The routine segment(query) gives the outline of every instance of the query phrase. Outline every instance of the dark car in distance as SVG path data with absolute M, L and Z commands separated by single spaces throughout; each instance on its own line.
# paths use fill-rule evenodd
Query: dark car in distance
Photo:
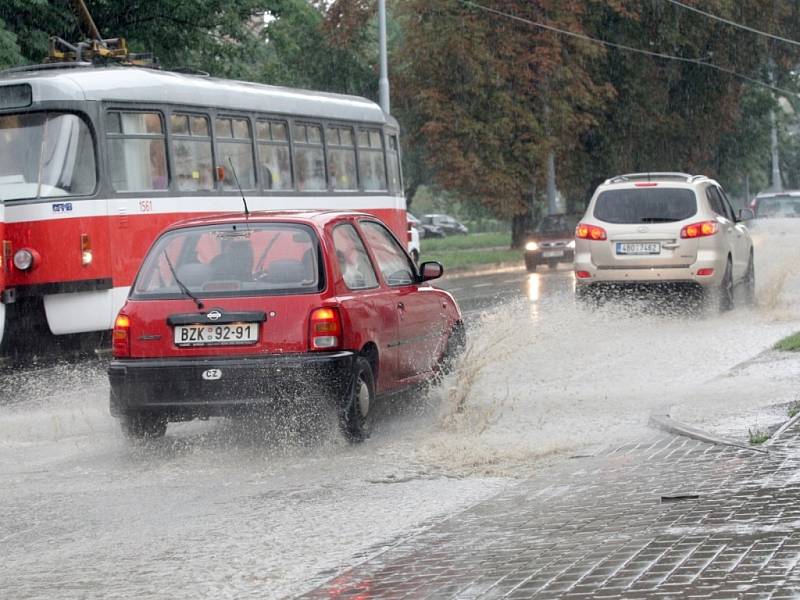
M 445 235 L 463 235 L 468 233 L 468 228 L 459 221 L 453 217 L 445 214 L 427 214 L 422 216 L 421 220 L 424 225 L 437 227 L 441 229 Z
M 528 272 L 534 272 L 540 264 L 545 264 L 553 270 L 560 262 L 572 263 L 574 259 L 574 229 L 579 217 L 559 214 L 544 216 L 528 236 L 525 248 L 525 264 Z
M 432 287 L 426 282 L 441 276 L 443 269 L 437 261 L 415 266 L 405 247 L 381 221 L 368 214 L 340 211 L 288 211 L 217 216 L 172 224 L 151 246 L 116 321 L 112 336 L 113 360 L 108 367 L 111 415 L 119 419 L 125 433 L 134 438 L 163 437 L 168 422 L 259 411 L 290 410 L 293 404 L 337 410 L 341 430 L 348 440 L 357 442 L 367 438 L 375 400 L 424 383 L 448 367 L 465 342 L 460 310 L 449 293 Z
M 752 202 L 750 207 L 754 214 L 754 218 L 758 219 L 771 218 L 800 218 L 800 191 L 794 190 L 789 191 L 777 192 L 766 192 L 758 194 Z

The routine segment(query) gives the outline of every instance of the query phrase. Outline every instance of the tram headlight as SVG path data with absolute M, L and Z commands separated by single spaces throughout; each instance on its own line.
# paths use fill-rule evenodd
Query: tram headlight
M 36 261 L 34 252 L 24 247 L 16 252 L 13 257 L 13 263 L 16 268 L 21 271 L 30 271 L 34 266 Z
M 81 234 L 81 262 L 82 266 L 88 266 L 92 263 L 93 257 L 91 239 L 88 234 Z

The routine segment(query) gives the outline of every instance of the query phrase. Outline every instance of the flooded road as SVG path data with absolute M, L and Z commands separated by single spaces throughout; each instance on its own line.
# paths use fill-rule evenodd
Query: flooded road
M 739 415 L 764 413 L 766 408 L 793 400 L 798 361 L 753 361 L 778 339 L 800 329 L 797 286 L 789 268 L 795 257 L 767 252 L 759 269 L 759 307 L 717 315 L 658 314 L 646 304 L 611 304 L 594 311 L 574 306 L 571 271 L 516 271 L 450 278 L 442 283 L 460 300 L 469 326 L 470 346 L 458 371 L 429 393 L 383 409 L 372 438 L 358 447 L 344 443 L 329 420 L 277 415 L 258 423 L 222 419 L 171 425 L 164 440 L 134 446 L 125 441 L 107 410 L 107 385 L 102 361 L 2 373 L 0 390 L 0 549 L 5 561 L 0 573 L 0 598 L 67 598 L 274 598 L 296 595 L 407 536 L 492 495 L 541 468 L 542 463 L 648 435 L 647 422 L 652 413 L 684 414 L 697 422 L 731 429 L 750 424 Z

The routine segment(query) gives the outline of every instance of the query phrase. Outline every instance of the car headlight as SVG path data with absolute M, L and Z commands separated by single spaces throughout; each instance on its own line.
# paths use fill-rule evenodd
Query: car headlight
M 28 271 L 34 266 L 34 255 L 29 249 L 20 249 L 14 254 L 13 263 L 16 268 L 21 271 Z
M 529 241 L 531 242 L 526 243 L 525 248 L 526 251 L 535 251 L 539 249 L 539 247 L 537 243 L 533 241 Z
M 567 245 L 566 247 L 572 249 L 576 248 L 575 247 L 575 240 L 571 240 Z

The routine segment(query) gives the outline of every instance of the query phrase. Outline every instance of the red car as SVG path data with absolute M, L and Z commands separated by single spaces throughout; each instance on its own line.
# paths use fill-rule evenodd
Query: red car
M 460 310 L 450 294 L 424 283 L 443 275 L 440 263 L 426 262 L 417 269 L 403 246 L 380 220 L 367 214 L 337 211 L 296 211 L 218 216 L 175 224 L 162 233 L 147 253 L 113 330 L 113 356 L 109 369 L 111 414 L 119 419 L 126 434 L 136 438 L 163 436 L 169 421 L 180 421 L 268 407 L 274 411 L 292 402 L 330 403 L 337 409 L 343 434 L 351 441 L 360 441 L 369 435 L 371 408 L 376 398 L 424 382 L 448 365 L 463 347 L 465 339 Z

